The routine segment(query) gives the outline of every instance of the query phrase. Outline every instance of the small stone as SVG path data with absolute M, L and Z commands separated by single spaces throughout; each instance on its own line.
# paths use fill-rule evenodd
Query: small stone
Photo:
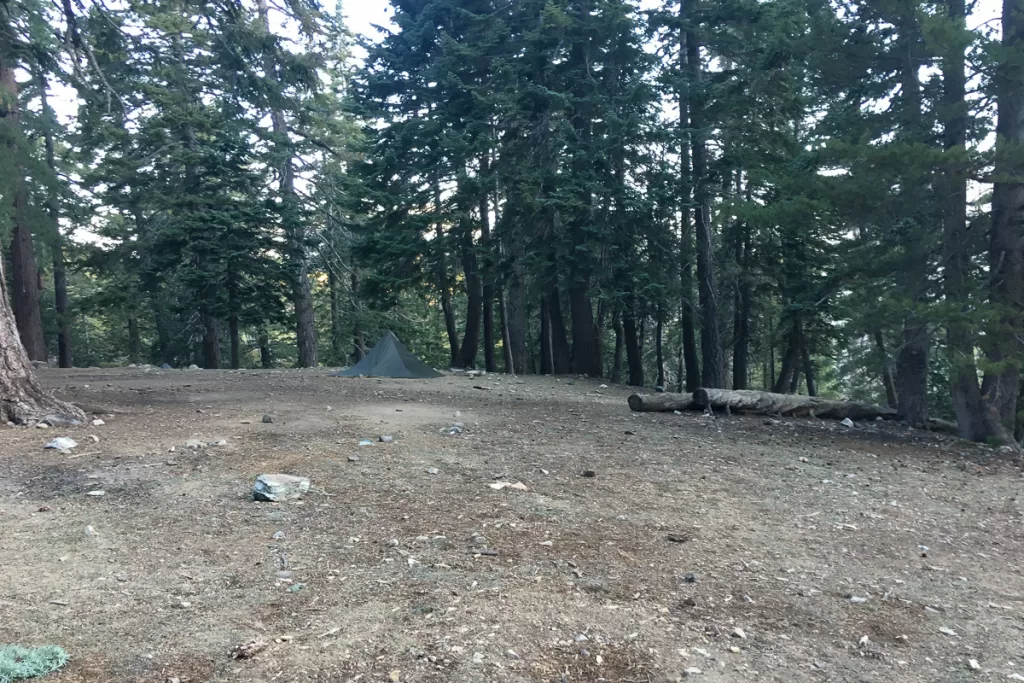
M 59 437 L 46 444 L 45 449 L 53 449 L 65 451 L 77 447 L 78 443 L 69 437 Z
M 197 439 L 188 439 L 184 445 L 185 448 L 194 450 L 198 450 L 204 448 L 205 444 L 201 441 Z
M 51 428 L 49 424 L 45 422 L 40 422 L 35 426 L 39 429 L 46 429 Z
M 289 570 L 279 570 L 276 574 L 276 578 L 280 580 L 289 581 L 293 578 L 293 572 Z
M 372 442 L 368 439 L 363 439 L 358 442 L 359 447 L 360 446 L 372 446 Z
M 968 665 L 970 669 L 976 671 L 980 671 L 982 668 L 978 660 L 976 659 L 968 659 Z
M 261 422 L 264 424 L 269 424 L 274 422 L 274 419 L 272 415 L 268 414 L 264 414 L 262 417 Z
M 220 447 L 227 446 L 228 443 L 226 439 L 220 439 L 220 440 L 209 442 L 208 445 L 212 447 Z
M 397 538 L 393 538 L 388 541 L 388 546 L 391 547 L 398 547 L 399 545 L 399 541 Z
M 91 490 L 93 491 L 89 491 L 86 495 L 96 497 L 101 497 L 105 495 L 105 491 L 103 490 Z
M 165 679 L 165 683 L 180 683 L 180 679 L 176 677 L 172 677 Z
M 278 530 L 272 535 L 272 539 L 275 540 L 282 540 L 285 538 L 285 534 L 282 530 Z
M 200 369 L 198 365 L 194 364 L 190 364 L 187 369 L 191 371 L 199 370 Z
M 95 537 L 99 535 L 98 533 L 92 525 L 87 525 L 84 530 L 84 535 L 87 537 Z
M 439 469 L 435 467 L 428 467 L 426 471 L 428 474 L 435 475 L 439 473 Z
M 547 541 L 540 542 L 539 545 L 548 547 L 552 547 L 553 545 L 553 541 L 551 540 L 545 540 Z
M 867 635 L 863 635 L 858 642 L 858 646 L 863 648 L 870 644 L 870 639 Z
M 115 580 L 123 583 L 129 581 L 129 577 L 127 575 L 121 574 L 117 574 L 119 575 L 115 575 Z
M 520 655 L 513 650 L 509 648 L 506 652 L 506 655 L 512 659 L 516 659 L 516 660 L 520 659 Z
M 841 424 L 849 428 L 850 428 L 854 427 L 854 423 L 849 417 L 842 419 Z
M 175 446 L 171 446 L 168 450 L 168 452 L 172 453 L 177 451 Z
M 746 639 L 747 637 L 743 629 L 739 627 L 735 627 L 731 633 L 731 637 L 742 639 Z
M 92 426 L 96 427 L 105 425 L 105 424 L 104 420 L 97 418 L 98 419 L 93 419 L 91 422 Z
M 696 599 L 691 596 L 684 599 L 683 604 L 689 607 L 696 607 L 697 603 Z
M 100 440 L 98 436 L 94 434 L 87 434 L 88 438 L 94 443 L 99 443 Z
M 869 599 L 867 597 L 859 596 L 854 595 L 849 597 L 849 602 L 856 604 L 860 604 L 868 602 Z
M 38 508 L 38 512 L 48 512 L 52 510 L 52 508 L 44 505 Z
M 394 437 L 390 435 L 382 435 L 378 437 L 379 442 L 384 443 L 390 443 L 394 441 Z
M 484 654 L 477 652 L 472 656 L 472 664 L 483 664 L 484 660 Z
M 731 646 L 729 649 L 731 653 L 737 654 L 741 652 L 741 649 L 737 646 Z
M 349 455 L 346 459 L 350 462 L 359 462 L 360 460 L 359 456 L 355 455 Z
M 951 629 L 947 627 L 940 627 L 939 632 L 945 635 L 952 637 L 958 637 L 958 633 Z
M 687 583 L 697 583 L 697 578 L 694 573 L 687 573 L 684 577 L 684 581 Z
M 596 472 L 592 470 L 586 470 L 582 472 L 582 476 L 586 478 L 595 478 L 596 476 Z
M 697 675 L 701 675 L 703 672 L 700 668 L 694 667 L 690 667 L 685 669 L 683 673 L 684 677 L 688 677 Z
M 1011 680 L 1020 681 L 1024 681 L 1024 675 L 1023 675 L 1019 673 L 1012 673 L 1007 676 Z
M 302 494 L 308 492 L 311 483 L 308 478 L 282 474 L 260 474 L 253 487 L 253 496 L 255 500 L 273 502 L 283 500 L 292 500 L 300 498 Z

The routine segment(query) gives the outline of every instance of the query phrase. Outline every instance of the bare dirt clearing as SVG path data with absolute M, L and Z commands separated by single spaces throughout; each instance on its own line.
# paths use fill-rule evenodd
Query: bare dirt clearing
M 985 448 L 892 425 L 864 424 L 853 430 L 825 421 L 630 413 L 624 387 L 599 388 L 599 382 L 550 378 L 338 379 L 319 372 L 48 370 L 41 379 L 60 394 L 104 415 L 105 426 L 64 429 L 4 429 L 0 443 L 3 580 L 0 584 L 0 642 L 63 645 L 73 660 L 54 681 L 608 681 L 674 681 L 685 674 L 706 681 L 999 681 L 1024 672 L 1024 540 L 1020 470 Z M 259 503 L 250 496 L 254 479 L 263 472 L 308 476 L 313 488 L 299 503 Z M 230 659 L 231 649 L 255 639 L 269 644 L 251 659 Z M 80 443 L 70 454 L 41 450 L 45 442 L 69 434 Z M 183 447 L 188 439 L 228 443 L 196 450 Z M 489 488 L 497 481 L 526 484 L 527 490 Z M 467 429 L 455 437 L 442 433 L 457 420 Z

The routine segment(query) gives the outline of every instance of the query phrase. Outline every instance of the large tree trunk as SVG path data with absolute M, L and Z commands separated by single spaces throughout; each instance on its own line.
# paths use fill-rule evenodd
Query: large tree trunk
M 801 349 L 802 360 L 807 388 L 807 394 L 812 397 L 817 396 L 816 374 L 814 368 L 813 362 L 805 335 Z
M 794 393 L 799 376 L 800 349 L 802 345 L 802 324 L 800 320 L 795 318 L 792 323 L 790 331 L 786 338 L 786 349 L 779 374 L 774 384 L 773 393 L 783 394 L 787 392 Z
M 557 374 L 566 374 L 570 372 L 570 349 L 561 308 L 560 294 L 556 286 L 546 297 L 546 306 L 549 329 L 550 349 L 552 360 L 552 373 Z
M 628 404 L 631 410 L 637 412 L 666 412 L 681 411 L 696 408 L 692 394 L 658 393 L 653 395 L 635 394 L 628 396 Z
M 666 382 L 665 373 L 665 362 L 663 350 L 663 314 L 660 306 L 657 315 L 655 338 L 655 349 L 657 373 L 656 386 L 661 387 L 664 391 Z
M 275 147 L 279 157 L 279 192 L 281 196 L 281 211 L 292 291 L 292 301 L 295 313 L 297 360 L 298 367 L 314 367 L 318 365 L 318 346 L 315 319 L 309 275 L 309 261 L 305 229 L 295 188 L 294 149 L 284 111 L 271 105 L 270 115 Z M 267 78 L 273 80 L 273 88 L 283 88 L 274 78 L 276 57 L 269 46 L 264 53 L 264 71 Z M 269 41 L 271 33 L 266 0 L 258 0 L 257 4 L 264 30 Z
M 690 166 L 690 146 L 689 93 L 685 79 L 680 78 L 677 95 L 679 112 L 678 127 L 678 152 L 680 159 L 680 196 L 681 230 L 680 265 L 682 350 L 686 390 L 691 392 L 699 388 L 701 375 L 696 344 L 695 323 L 695 313 L 693 303 L 693 235 L 690 218 L 692 213 L 689 209 L 692 196 L 692 174 Z M 678 68 L 680 73 L 687 73 L 687 43 L 688 33 L 680 28 L 678 50 Z M 679 2 L 679 17 L 683 26 L 688 20 L 686 2 Z
M 1004 0 L 1002 22 L 1002 57 L 994 79 L 998 108 L 997 136 L 989 254 L 989 285 L 991 302 L 1000 312 L 1000 323 L 996 330 L 991 330 L 985 348 L 991 369 L 986 374 L 982 387 L 984 399 L 998 416 L 1006 433 L 1014 433 L 1019 383 L 1019 359 L 1024 309 L 1024 163 L 1020 154 L 1024 146 L 1024 62 L 1019 58 L 1024 50 L 1024 8 L 1019 0 Z
M 872 420 L 876 418 L 895 419 L 897 415 L 896 411 L 888 407 L 831 400 L 801 395 L 772 393 L 748 390 L 743 391 L 701 388 L 693 393 L 693 400 L 696 407 L 709 407 L 715 410 L 728 410 L 732 412 L 750 412 L 760 414 L 790 416 L 811 416 L 831 419 Z
M 511 331 L 509 325 L 509 314 L 504 291 L 499 292 L 499 315 L 500 321 L 505 372 L 510 375 L 516 376 L 516 365 L 513 353 L 513 348 Z
M 449 343 L 450 357 L 450 363 L 451 367 L 459 367 L 461 359 L 457 326 L 454 309 L 450 292 L 447 287 L 443 287 L 441 294 L 441 302 L 447 337 Z
M 716 388 L 725 386 L 723 350 L 720 337 L 717 286 L 715 273 L 714 240 L 710 212 L 710 184 L 707 176 L 706 145 L 705 97 L 699 47 L 694 27 L 698 11 L 697 0 L 684 0 L 688 6 L 689 29 L 686 36 L 688 73 L 692 90 L 689 100 L 694 192 L 693 220 L 696 229 L 698 294 L 701 316 L 702 387 Z
M 55 398 L 43 389 L 34 375 L 30 361 L 20 341 L 16 324 L 9 303 L 3 260 L 0 257 L 0 421 L 22 424 L 50 415 L 59 415 L 70 419 L 85 420 L 85 414 L 76 407 Z
M 491 242 L 490 225 L 490 209 L 488 197 L 489 193 L 485 190 L 480 197 L 481 242 L 484 252 L 482 280 L 483 280 L 483 323 L 484 365 L 486 372 L 496 372 L 494 320 L 495 281 L 493 263 L 493 246 Z M 489 156 L 485 154 L 480 159 L 480 173 L 484 178 L 488 177 L 490 166 Z
M 58 363 L 60 368 L 69 368 L 73 367 L 71 333 L 71 323 L 64 252 L 64 240 L 60 227 L 60 203 L 56 185 L 57 177 L 53 128 L 56 124 L 55 115 L 49 105 L 47 89 L 48 85 L 46 77 L 40 72 L 38 79 L 40 90 L 40 97 L 44 120 L 44 142 L 47 165 L 53 174 L 48 190 L 47 203 L 47 210 L 52 223 L 52 234 L 50 247 L 52 260 L 55 306 L 58 328 Z
M 270 344 L 269 335 L 266 327 L 261 326 L 258 331 L 258 342 L 260 354 L 261 367 L 265 369 L 271 369 L 273 366 L 273 359 L 272 350 Z

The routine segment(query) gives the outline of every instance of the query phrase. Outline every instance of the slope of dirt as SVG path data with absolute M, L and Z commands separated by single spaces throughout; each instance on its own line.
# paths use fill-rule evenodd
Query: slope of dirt
M 73 660 L 53 681 L 662 681 L 677 681 L 689 669 L 694 680 L 808 682 L 1005 680 L 1024 669 L 1024 543 L 1020 469 L 985 448 L 892 425 L 866 424 L 851 430 L 825 421 L 630 413 L 626 389 L 584 380 L 488 377 L 409 381 L 331 378 L 321 371 L 147 371 L 133 370 L 42 371 L 45 384 L 104 417 L 105 426 L 46 430 L 9 427 L 0 431 L 0 546 L 4 578 L 0 585 L 0 642 L 63 645 Z M 263 471 L 309 476 L 313 490 L 297 503 L 254 503 L 250 485 Z M 69 455 L 41 449 L 45 441 L 67 434 L 80 443 Z M 269 643 L 250 659 L 230 659 L 231 649 L 254 639 Z M 183 447 L 188 439 L 228 443 L 196 450 Z M 524 483 L 526 490 L 489 488 L 495 482 Z M 460 435 L 444 433 L 456 421 L 466 426 Z

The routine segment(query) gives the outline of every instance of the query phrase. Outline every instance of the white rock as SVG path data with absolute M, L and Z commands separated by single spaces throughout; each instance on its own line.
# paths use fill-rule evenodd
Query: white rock
M 298 498 L 309 490 L 310 482 L 308 478 L 282 474 L 261 474 L 257 479 L 253 488 L 253 496 L 255 500 L 264 501 L 270 501 L 293 500 Z
M 869 599 L 867 597 L 859 596 L 852 596 L 848 599 L 851 603 L 860 604 L 868 602 Z
M 227 441 L 226 439 L 221 439 L 213 442 L 209 442 L 209 446 L 217 447 L 221 447 L 226 446 L 228 442 Z
M 98 419 L 93 419 L 91 423 L 93 427 L 94 426 L 101 426 L 105 425 L 105 423 L 102 419 L 96 418 Z
M 100 440 L 98 436 L 94 434 L 88 434 L 89 439 L 94 443 L 98 443 Z
M 980 671 L 982 668 L 980 664 L 977 659 L 968 659 L 968 665 L 971 670 Z
M 871 643 L 870 639 L 867 635 L 863 635 L 858 642 L 858 647 L 865 647 Z
M 45 448 L 47 449 L 68 450 L 77 447 L 78 443 L 69 437 L 59 437 L 46 444 Z
M 484 654 L 477 652 L 473 654 L 472 660 L 473 664 L 482 664 L 484 660 Z
M 98 533 L 92 525 L 87 525 L 84 530 L 84 535 L 88 537 L 94 537 L 99 535 Z
M 849 428 L 850 428 L 854 427 L 854 423 L 849 417 L 842 419 L 841 424 Z
M 951 629 L 947 627 L 940 627 L 939 632 L 945 635 L 952 637 L 958 637 L 958 633 Z
M 97 497 L 101 497 L 105 495 L 105 491 L 103 490 L 92 490 L 87 493 L 88 496 Z
M 553 541 L 549 540 L 545 540 L 547 541 L 540 542 L 540 544 L 538 545 L 550 547 L 553 546 Z
M 703 672 L 700 668 L 694 667 L 690 667 L 684 670 L 683 675 L 686 677 L 697 675 L 701 675 Z
M 742 639 L 746 639 L 746 635 L 742 628 L 736 626 L 731 633 L 731 637 Z
M 1024 681 L 1024 675 L 1017 673 L 1012 673 L 1007 676 L 1011 680 L 1020 681 Z
M 439 469 L 435 467 L 428 467 L 426 471 L 428 474 L 435 475 L 439 473 Z

